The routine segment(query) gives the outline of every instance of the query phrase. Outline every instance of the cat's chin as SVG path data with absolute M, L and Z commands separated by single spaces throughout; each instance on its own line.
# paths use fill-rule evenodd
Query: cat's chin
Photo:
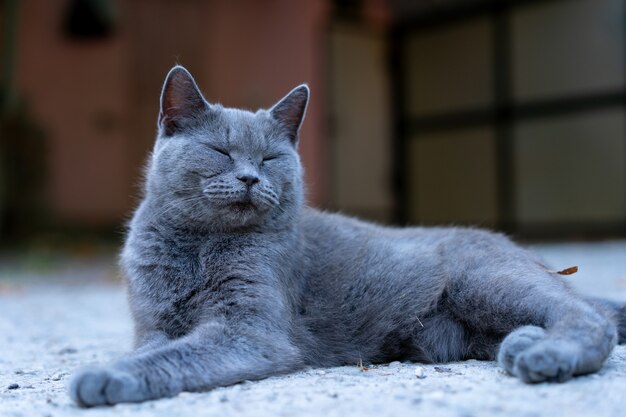
M 252 220 L 256 219 L 260 217 L 260 213 L 258 208 L 254 204 L 250 202 L 236 202 L 228 205 L 225 209 L 229 213 L 229 217 L 236 221 L 243 221 L 246 225 Z
M 236 201 L 222 206 L 218 211 L 218 220 L 226 229 L 246 227 L 256 225 L 262 223 L 265 217 L 267 211 L 264 207 L 260 207 L 249 201 Z

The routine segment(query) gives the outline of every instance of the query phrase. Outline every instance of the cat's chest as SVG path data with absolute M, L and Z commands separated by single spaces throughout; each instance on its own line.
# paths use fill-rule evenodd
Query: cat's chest
M 254 272 L 263 269 L 253 266 L 253 260 L 258 258 L 248 253 L 255 248 L 251 243 L 229 239 L 206 240 L 196 245 L 176 246 L 167 251 L 168 255 L 162 257 L 133 282 L 131 282 L 131 293 L 135 301 L 135 306 L 141 310 L 149 310 L 153 327 L 160 329 L 172 337 L 179 337 L 187 333 L 197 324 L 201 317 L 224 314 L 229 297 L 237 296 L 244 291 L 249 291 L 259 276 Z
M 209 280 L 219 278 L 225 275 L 242 274 L 248 274 L 254 271 L 258 271 L 261 266 L 271 261 L 268 257 L 268 252 L 265 246 L 260 240 L 249 238 L 245 239 L 233 237 L 225 237 L 217 239 L 211 239 L 204 242 L 198 249 L 196 262 L 199 268 L 199 273 L 204 280 Z
M 241 283 L 251 286 L 259 282 L 267 282 L 271 273 L 273 262 L 260 242 L 250 239 L 224 237 L 219 239 L 208 239 L 186 254 L 178 251 L 179 257 L 177 262 L 181 267 L 177 275 L 166 277 L 168 282 L 161 287 L 168 292 L 169 304 L 174 306 L 178 309 L 207 307 L 224 297 L 226 287 L 235 285 L 241 288 Z

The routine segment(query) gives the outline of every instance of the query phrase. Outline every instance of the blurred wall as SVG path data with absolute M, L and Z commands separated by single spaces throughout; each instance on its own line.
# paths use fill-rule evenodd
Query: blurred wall
M 70 39 L 62 33 L 62 23 L 72 2 L 65 0 L 23 0 L 20 5 L 17 38 L 17 91 L 29 104 L 34 118 L 45 131 L 48 144 L 46 199 L 54 219 L 60 224 L 102 226 L 119 224 L 136 202 L 142 166 L 154 140 L 160 88 L 166 72 L 175 62 L 184 65 L 195 75 L 208 100 L 253 109 L 270 106 L 298 84 L 308 82 L 312 90 L 312 98 L 301 134 L 300 146 L 309 186 L 309 200 L 316 205 L 326 200 L 324 146 L 324 54 L 321 49 L 324 26 L 329 14 L 326 0 L 299 2 L 285 0 L 256 1 L 144 0 L 110 2 L 116 12 L 113 34 L 101 39 Z
M 134 170 L 129 155 L 133 146 L 129 126 L 133 114 L 128 92 L 129 76 L 127 57 L 130 53 L 127 33 L 120 31 L 110 38 L 102 41 L 72 42 L 62 35 L 62 23 L 68 2 L 60 0 L 43 1 L 21 1 L 19 12 L 16 72 L 18 95 L 27 101 L 34 118 L 45 132 L 48 143 L 46 198 L 52 211 L 61 221 L 97 223 L 116 221 L 129 209 Z
M 371 25 L 363 27 L 349 22 L 335 22 L 329 29 L 330 71 L 330 94 L 329 107 L 332 126 L 330 135 L 332 147 L 329 153 L 332 158 L 331 171 L 332 175 L 330 205 L 335 209 L 366 218 L 384 222 L 393 221 L 394 203 L 391 174 L 393 167 L 392 151 L 393 141 L 390 82 L 388 68 L 388 49 L 386 31 Z
M 444 1 L 382 0 L 229 0 L 49 0 L 44 2 L 20 1 L 16 71 L 18 92 L 46 139 L 46 199 L 54 224 L 96 227 L 120 225 L 137 201 L 143 165 L 154 140 L 160 87 L 169 67 L 178 62 L 191 70 L 209 101 L 245 108 L 269 107 L 299 83 L 308 82 L 313 93 L 300 140 L 310 203 L 381 221 L 420 224 L 469 224 L 501 228 L 509 232 L 562 236 L 573 233 L 626 234 L 626 145 L 625 0 L 448 0 Z M 61 31 L 69 9 L 77 3 L 112 4 L 115 15 L 112 34 L 94 39 L 74 39 Z M 26 170 L 38 168 L 24 163 Z
M 625 0 L 567 0 L 519 1 L 450 0 L 414 11 L 415 15 L 407 16 L 410 1 L 392 0 L 395 7 L 405 11 L 407 17 L 400 22 L 393 42 L 398 46 L 397 67 L 393 76 L 401 92 L 396 119 L 402 131 L 398 139 L 404 152 L 394 163 L 402 165 L 404 219 L 412 223 L 435 224 L 470 224 L 497 227 L 516 234 L 544 236 L 587 235 L 623 235 L 626 231 L 626 143 Z

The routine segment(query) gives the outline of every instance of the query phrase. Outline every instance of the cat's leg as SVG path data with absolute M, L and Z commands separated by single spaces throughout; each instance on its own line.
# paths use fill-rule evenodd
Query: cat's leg
M 478 332 L 496 328 L 498 332 L 510 332 L 504 339 L 497 353 L 498 361 L 506 371 L 526 382 L 565 381 L 576 375 L 590 373 L 599 370 L 616 343 L 617 335 L 615 323 L 585 302 L 576 298 L 567 291 L 562 291 L 561 297 L 553 297 L 540 291 L 528 290 L 526 297 L 514 296 L 515 282 L 510 280 L 511 297 L 498 297 L 498 302 L 491 305 L 487 303 L 483 304 L 481 314 L 466 314 L 462 320 Z M 490 320 L 479 319 L 483 312 L 491 312 Z
M 581 302 L 577 305 L 570 305 L 566 308 L 555 308 L 555 313 L 561 316 L 547 321 L 545 333 L 542 338 L 540 329 L 529 326 L 523 327 L 514 331 L 506 337 L 501 346 L 498 357 L 503 367 L 526 382 L 565 381 L 576 375 L 591 373 L 600 369 L 616 343 L 617 336 L 614 324 L 592 307 Z
M 585 300 L 603 312 L 605 316 L 609 317 L 617 323 L 618 333 L 618 344 L 626 344 L 626 303 L 594 297 L 585 297 Z
M 617 338 L 616 322 L 598 309 L 571 291 L 563 278 L 548 271 L 531 255 L 499 236 L 472 232 L 471 238 L 458 242 L 448 252 L 448 258 L 457 261 L 448 265 L 447 305 L 453 313 L 466 327 L 470 333 L 478 334 L 488 332 L 505 336 L 498 353 L 498 360 L 507 371 L 527 382 L 564 381 L 576 375 L 598 371 L 615 345 Z
M 476 320 L 482 314 L 465 316 L 464 320 L 470 320 L 473 327 L 492 326 L 501 331 L 509 327 L 510 334 L 505 337 L 498 352 L 498 360 L 507 371 L 526 382 L 565 381 L 576 375 L 590 373 L 599 370 L 615 345 L 617 339 L 616 324 L 589 304 L 572 294 L 564 288 L 560 290 L 550 285 L 541 285 L 553 278 L 539 271 L 533 278 L 526 275 L 523 279 L 498 277 L 498 282 L 505 282 L 508 288 L 493 298 L 486 297 L 483 311 L 491 312 L 492 318 L 486 321 Z
M 169 344 L 171 340 L 163 331 L 154 330 L 141 335 L 141 337 L 135 337 L 135 350 L 133 353 L 135 354 L 155 349 Z
M 140 352 L 123 359 L 109 367 L 85 369 L 73 377 L 70 386 L 70 394 L 76 403 L 82 406 L 91 406 L 141 401 L 173 396 L 183 391 L 199 391 L 252 379 L 258 379 L 295 370 L 303 366 L 298 350 L 290 343 L 287 336 L 261 325 L 255 326 L 235 327 L 215 322 L 200 326 L 193 333 L 152 350 Z

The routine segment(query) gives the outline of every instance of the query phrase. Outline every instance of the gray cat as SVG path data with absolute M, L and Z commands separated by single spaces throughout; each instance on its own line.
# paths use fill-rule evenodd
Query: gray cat
M 527 382 L 562 381 L 599 369 L 619 339 L 624 342 L 626 310 L 621 305 L 576 296 L 561 277 L 549 271 L 539 258 L 499 234 L 466 228 L 389 228 L 305 207 L 303 200 L 302 170 L 297 150 L 298 133 L 310 95 L 306 85 L 298 86 L 272 108 L 254 113 L 207 103 L 189 73 L 178 65 L 169 72 L 162 90 L 158 137 L 148 165 L 144 199 L 134 214 L 121 259 L 128 280 L 130 303 L 136 327 L 136 351 L 110 366 L 85 369 L 77 373 L 70 384 L 70 395 L 81 407 L 173 397 L 182 391 L 198 391 L 289 372 L 304 368 L 393 361 L 442 362 L 469 359 L 498 360 L 507 372 Z

